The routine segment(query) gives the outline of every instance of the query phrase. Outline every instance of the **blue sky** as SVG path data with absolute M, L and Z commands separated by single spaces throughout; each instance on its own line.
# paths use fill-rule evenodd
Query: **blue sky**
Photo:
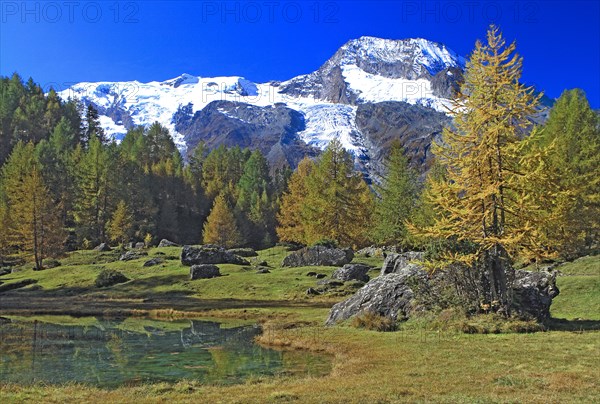
M 596 0 L 578 1 L 441 1 L 419 0 L 353 1 L 89 1 L 4 1 L 0 1 L 0 74 L 7 75 L 17 72 L 26 78 L 32 77 L 45 87 L 65 88 L 68 84 L 83 81 L 167 80 L 185 72 L 199 76 L 240 75 L 254 81 L 283 80 L 315 70 L 347 40 L 367 35 L 389 38 L 421 37 L 443 43 L 460 54 L 468 55 L 478 38 L 483 39 L 489 23 L 498 23 L 508 40 L 516 40 L 518 51 L 524 58 L 524 81 L 534 85 L 551 97 L 558 97 L 564 89 L 579 87 L 585 90 L 594 108 L 600 108 L 600 2 Z

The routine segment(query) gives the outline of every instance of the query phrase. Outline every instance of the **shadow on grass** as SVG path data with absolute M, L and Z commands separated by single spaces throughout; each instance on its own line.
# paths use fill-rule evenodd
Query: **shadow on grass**
M 549 331 L 568 331 L 575 332 L 592 331 L 596 331 L 600 330 L 600 321 L 596 320 L 577 319 L 573 320 L 561 319 L 556 318 L 552 318 L 548 321 L 547 326 Z

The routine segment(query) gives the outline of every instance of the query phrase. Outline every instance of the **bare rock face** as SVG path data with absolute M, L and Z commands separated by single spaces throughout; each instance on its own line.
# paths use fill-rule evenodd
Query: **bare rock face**
M 175 247 L 179 246 L 178 244 L 171 241 L 167 239 L 163 239 L 159 242 L 158 247 Z
M 106 243 L 102 243 L 100 244 L 93 249 L 96 251 L 105 252 L 110 251 L 112 250 L 110 246 Z
M 307 247 L 291 253 L 283 260 L 282 266 L 287 267 L 316 266 L 341 266 L 350 263 L 354 257 L 354 252 L 350 249 L 330 248 L 322 246 L 315 246 L 311 247 Z
M 221 276 L 219 268 L 215 265 L 209 264 L 204 264 L 200 265 L 192 265 L 190 269 L 190 280 L 203 279 L 208 279 Z
M 408 282 L 427 282 L 427 274 L 417 266 L 409 266 L 396 273 L 381 275 L 369 282 L 348 299 L 333 306 L 326 321 L 326 325 L 333 325 L 339 321 L 343 321 L 362 312 L 370 312 L 396 320 L 400 318 L 408 318 L 413 310 L 414 293 Z
M 131 250 L 122 254 L 119 259 L 121 261 L 128 261 L 138 259 L 140 258 L 148 255 L 148 253 L 144 251 L 135 250 Z
M 208 244 L 197 247 L 187 245 L 183 247 L 181 254 L 181 263 L 186 266 L 208 264 L 226 264 L 224 263 L 239 265 L 249 265 L 250 263 L 246 260 L 228 251 L 224 247 Z
M 258 256 L 257 252 L 252 248 L 235 248 L 233 249 L 229 249 L 228 252 L 235 255 L 242 257 L 254 257 Z
M 367 265 L 363 264 L 347 264 L 340 268 L 334 271 L 332 275 L 332 279 L 343 281 L 350 281 L 354 280 L 364 282 L 368 282 L 370 278 L 367 274 L 371 268 Z
M 394 253 L 387 255 L 384 261 L 381 271 L 381 275 L 400 272 L 402 270 L 412 261 L 422 261 L 424 253 L 420 252 L 408 252 L 404 253 Z
M 513 309 L 519 314 L 529 316 L 540 321 L 546 320 L 550 318 L 550 308 L 553 298 L 559 294 L 559 290 L 556 284 L 556 272 L 545 271 L 535 272 L 520 270 L 515 270 L 515 280 L 513 286 Z

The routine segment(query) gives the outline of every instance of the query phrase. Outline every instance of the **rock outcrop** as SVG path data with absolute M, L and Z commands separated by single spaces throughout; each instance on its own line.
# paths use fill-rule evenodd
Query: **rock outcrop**
M 208 264 L 222 264 L 249 265 L 250 263 L 246 260 L 228 251 L 224 247 L 208 244 L 196 247 L 187 245 L 183 247 L 181 254 L 181 263 L 186 266 Z
M 513 310 L 519 314 L 532 317 L 540 321 L 542 321 L 550 318 L 550 308 L 553 298 L 559 294 L 559 290 L 556 285 L 556 273 L 548 271 L 535 272 L 520 270 L 515 270 L 515 280 L 513 286 Z
M 370 278 L 367 274 L 371 268 L 367 265 L 363 264 L 347 264 L 340 268 L 334 271 L 332 275 L 332 279 L 336 279 L 342 281 L 348 281 L 355 280 L 364 282 L 368 282 Z
M 178 244 L 166 239 L 163 239 L 159 242 L 158 247 L 176 247 L 180 246 Z
M 333 306 L 326 322 L 327 325 L 332 325 L 337 322 L 345 320 L 357 314 L 364 312 L 370 312 L 393 319 L 394 320 L 408 318 L 413 310 L 413 301 L 415 296 L 414 292 L 408 282 L 427 282 L 427 274 L 421 269 L 415 266 L 410 266 L 398 272 L 382 275 L 374 279 L 369 282 L 348 299 Z
M 306 247 L 291 253 L 283 260 L 282 266 L 287 267 L 316 266 L 342 266 L 351 262 L 354 256 L 352 249 L 329 248 L 322 246 L 315 246 L 313 247 Z
M 124 253 L 120 256 L 119 260 L 122 261 L 128 261 L 138 259 L 148 255 L 148 253 L 144 251 L 135 250 L 131 250 Z
M 396 273 L 400 271 L 405 267 L 412 261 L 421 261 L 423 258 L 423 252 L 407 252 L 405 253 L 396 253 L 388 254 L 385 259 L 382 267 L 381 274 L 382 275 L 390 273 Z
M 202 264 L 200 265 L 192 265 L 190 268 L 190 280 L 203 279 L 208 279 L 217 277 L 221 276 L 219 268 L 215 265 L 209 264 Z

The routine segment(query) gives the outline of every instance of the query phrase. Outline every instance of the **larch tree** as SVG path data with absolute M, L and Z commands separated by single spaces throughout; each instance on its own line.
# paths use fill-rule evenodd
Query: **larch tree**
M 209 244 L 215 244 L 229 248 L 239 246 L 241 242 L 241 235 L 237 225 L 235 216 L 228 203 L 226 196 L 220 193 L 216 198 L 211 211 L 204 225 L 203 232 L 203 242 Z
M 125 245 L 131 236 L 133 225 L 133 216 L 124 200 L 120 200 L 117 205 L 115 210 L 113 213 L 111 218 L 107 224 L 107 232 L 111 241 L 116 242 L 123 246 Z
M 15 250 L 24 254 L 33 256 L 35 263 L 35 269 L 43 269 L 43 261 L 45 257 L 59 253 L 63 247 L 65 235 L 59 215 L 59 211 L 52 201 L 51 195 L 42 178 L 40 164 L 35 158 L 35 149 L 32 142 L 25 144 L 18 142 L 2 170 L 2 186 L 7 202 L 9 230 L 9 242 Z
M 278 224 L 276 231 L 278 236 L 281 241 L 293 242 L 303 244 L 307 243 L 308 226 L 310 226 L 306 217 L 306 213 L 307 207 L 305 203 L 305 199 L 308 193 L 307 180 L 315 168 L 315 163 L 310 158 L 306 157 L 300 161 L 296 170 L 292 174 L 289 180 L 287 190 L 282 194 L 280 208 L 277 217 Z
M 538 236 L 534 220 L 529 217 L 532 212 L 531 199 L 517 187 L 522 180 L 519 168 L 518 143 L 530 126 L 529 118 L 534 112 L 540 96 L 533 95 L 533 90 L 520 83 L 522 60 L 515 52 L 515 43 L 507 46 L 497 27 L 491 26 L 487 33 L 487 45 L 478 41 L 467 65 L 463 83 L 453 108 L 455 129 L 445 128 L 441 144 L 434 148 L 434 152 L 446 168 L 446 175 L 431 182 L 430 198 L 437 215 L 432 225 L 421 229 L 420 233 L 436 239 L 452 239 L 470 245 L 469 249 L 448 251 L 442 254 L 444 260 L 463 264 L 477 273 L 482 294 L 478 299 L 480 304 L 488 304 L 499 312 L 510 313 L 511 293 L 510 285 L 513 279 L 512 259 L 523 248 L 535 248 Z

